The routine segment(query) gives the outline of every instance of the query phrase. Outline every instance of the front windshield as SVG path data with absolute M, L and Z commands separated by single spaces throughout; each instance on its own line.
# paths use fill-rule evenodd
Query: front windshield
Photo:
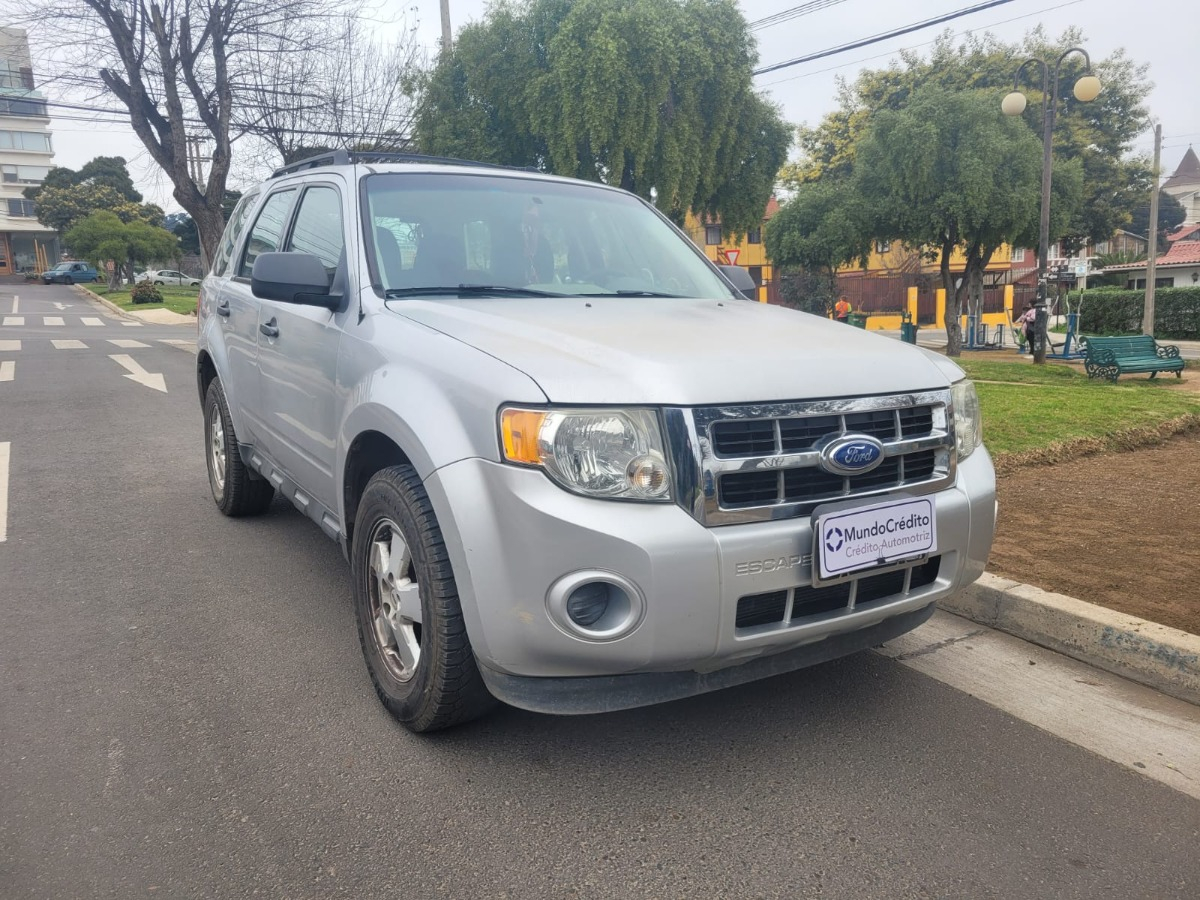
M 62 271 L 70 269 L 72 264 L 70 263 L 60 263 L 53 268 L 52 271 Z
M 477 292 L 544 294 L 570 296 L 638 295 L 730 299 L 731 291 L 694 247 L 638 199 L 630 195 L 590 185 L 484 175 L 395 173 L 365 177 L 365 240 L 374 249 L 370 259 L 372 283 L 387 294 L 451 293 L 461 286 Z

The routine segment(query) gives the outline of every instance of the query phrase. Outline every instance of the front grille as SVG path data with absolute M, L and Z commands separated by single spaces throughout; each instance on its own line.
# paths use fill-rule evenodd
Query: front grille
M 926 392 L 870 398 L 673 410 L 695 439 L 694 452 L 699 471 L 683 483 L 680 492 L 696 517 L 710 526 L 806 515 L 822 503 L 895 492 L 926 493 L 950 485 L 954 476 L 953 440 L 949 391 Z M 824 469 L 819 448 L 844 435 L 868 435 L 883 444 L 884 458 L 874 469 L 860 474 L 842 475 Z
M 828 615 L 900 600 L 918 589 L 932 584 L 937 578 L 941 557 L 935 556 L 916 566 L 818 588 L 810 585 L 766 593 L 745 596 L 739 599 L 735 623 L 737 630 L 772 625 L 796 625 Z M 791 602 L 789 617 L 788 612 L 789 598 Z

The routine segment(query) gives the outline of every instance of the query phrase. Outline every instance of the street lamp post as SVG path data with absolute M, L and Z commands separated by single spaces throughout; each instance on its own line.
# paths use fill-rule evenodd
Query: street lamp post
M 1048 280 L 1047 263 L 1049 239 L 1052 156 L 1052 134 L 1057 111 L 1059 75 L 1062 63 L 1072 52 L 1083 55 L 1087 73 L 1076 82 L 1073 93 L 1080 102 L 1090 102 L 1098 96 L 1102 87 L 1099 79 L 1091 73 L 1090 58 L 1083 48 L 1070 48 L 1061 54 L 1053 66 L 1041 59 L 1031 58 L 1021 64 L 1014 75 L 1014 90 L 1003 98 L 1002 109 L 1006 116 L 1020 116 L 1027 106 L 1026 97 L 1019 90 L 1020 78 L 1025 68 L 1032 64 L 1040 67 L 1042 74 L 1043 160 L 1038 258 L 1038 282 L 1035 306 L 1036 316 L 1033 352 L 1035 364 L 1044 364 L 1046 355 L 1048 310 L 1047 306 Z

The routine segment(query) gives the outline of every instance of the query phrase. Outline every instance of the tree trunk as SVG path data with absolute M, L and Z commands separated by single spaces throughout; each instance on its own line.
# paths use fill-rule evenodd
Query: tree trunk
M 957 291 L 954 284 L 953 274 L 950 269 L 950 260 L 957 242 L 951 234 L 943 242 L 940 258 L 940 274 L 946 299 L 945 320 L 947 335 L 946 356 L 955 357 L 961 356 L 962 340 L 960 319 L 957 313 L 960 308 Z
M 217 253 L 225 225 L 223 212 L 219 205 L 214 209 L 196 203 L 193 208 L 187 210 L 194 220 L 197 228 L 200 247 L 201 260 L 205 275 L 208 272 Z
M 121 284 L 121 262 L 118 260 L 111 260 L 112 267 L 109 273 L 108 284 L 110 292 L 118 290 Z

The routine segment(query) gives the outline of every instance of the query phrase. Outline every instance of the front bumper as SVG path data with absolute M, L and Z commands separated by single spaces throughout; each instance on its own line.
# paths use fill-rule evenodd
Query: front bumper
M 557 487 L 540 472 L 472 458 L 433 472 L 426 485 L 443 527 L 473 649 L 493 692 L 514 705 L 546 711 L 587 712 L 641 705 L 794 669 L 876 644 L 919 625 L 936 600 L 975 580 L 983 572 L 995 526 L 995 480 L 990 458 L 982 448 L 959 466 L 955 485 L 933 495 L 941 544 L 939 565 L 933 582 L 876 603 L 767 628 L 737 628 L 738 599 L 810 584 L 812 533 L 808 517 L 708 528 L 676 505 L 610 502 L 579 497 Z M 617 640 L 596 642 L 568 634 L 553 622 L 547 610 L 547 591 L 554 582 L 573 571 L 597 569 L 615 573 L 635 583 L 645 597 L 645 612 L 636 630 Z M 631 679 L 608 677 L 652 674 L 636 687 Z

